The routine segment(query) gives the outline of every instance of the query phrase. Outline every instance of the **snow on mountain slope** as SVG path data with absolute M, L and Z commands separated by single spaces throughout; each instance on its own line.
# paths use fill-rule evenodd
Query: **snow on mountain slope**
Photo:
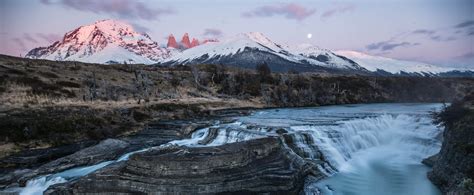
M 138 63 L 151 64 L 168 57 L 171 55 L 171 51 L 161 47 L 146 34 L 135 32 L 132 26 L 122 22 L 114 20 L 102 20 L 90 25 L 82 26 L 65 34 L 62 40 L 54 43 L 51 46 L 35 48 L 28 53 L 26 57 L 31 58 L 55 60 L 91 62 L 92 63 L 121 63 L 125 62 L 130 63 Z
M 452 71 L 456 69 L 450 68 L 440 67 L 433 65 L 425 63 L 411 61 L 399 60 L 383 57 L 378 56 L 374 56 L 359 52 L 353 51 L 342 50 L 340 51 L 335 51 L 335 53 L 339 55 L 344 56 L 354 61 L 361 66 L 370 71 L 374 71 L 381 70 L 394 74 L 398 74 L 402 72 L 409 73 L 430 73 L 434 74 Z
M 181 53 L 164 60 L 165 61 L 170 61 L 178 63 L 185 63 L 189 61 L 207 56 L 208 59 L 225 56 L 233 55 L 242 51 L 247 47 L 250 48 L 255 48 L 264 51 L 275 53 L 277 54 L 283 50 L 281 47 L 275 44 L 269 40 L 260 33 L 250 32 L 252 33 L 243 33 L 225 40 L 218 42 L 212 42 L 189 49 L 185 50 Z M 281 55 L 283 57 L 288 58 L 287 56 Z
M 360 66 L 358 65 L 353 61 L 344 57 L 339 56 L 331 51 L 326 49 L 322 49 L 316 46 L 314 46 L 310 44 L 303 44 L 292 47 L 288 47 L 288 50 L 295 54 L 297 54 L 311 59 L 312 63 L 316 64 L 322 62 L 323 62 L 328 66 L 335 68 L 344 69 L 344 68 L 349 69 L 358 69 L 362 70 Z
M 175 55 L 160 62 L 160 63 L 169 65 L 184 64 L 210 63 L 238 65 L 248 63 L 243 66 L 250 66 L 249 64 L 261 63 L 264 61 L 271 65 L 281 64 L 285 63 L 291 65 L 290 69 L 298 69 L 302 67 L 306 70 L 313 68 L 348 69 L 353 70 L 364 70 L 360 66 L 348 59 L 339 56 L 327 50 L 322 50 L 312 46 L 305 45 L 296 47 L 282 46 L 272 41 L 261 33 L 257 32 L 250 32 L 248 33 L 242 33 L 224 40 L 217 42 L 212 42 L 189 49 L 185 50 L 181 53 Z

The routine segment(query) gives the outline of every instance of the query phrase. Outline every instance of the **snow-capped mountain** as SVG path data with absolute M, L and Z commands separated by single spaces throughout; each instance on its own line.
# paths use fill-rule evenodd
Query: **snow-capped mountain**
M 385 74 L 446 75 L 470 75 L 474 74 L 473 70 L 456 70 L 452 68 L 439 67 L 431 64 L 393 59 L 384 57 L 374 56 L 354 51 L 338 51 L 334 52 L 307 44 L 295 46 L 289 46 L 277 44 L 259 32 L 242 33 L 220 41 L 209 39 L 200 42 L 197 38 L 190 38 L 187 32 L 178 43 L 174 36 L 170 34 L 166 47 L 161 47 L 146 34 L 136 32 L 132 26 L 120 21 L 112 20 L 102 20 L 90 25 L 82 26 L 65 34 L 62 40 L 58 41 L 47 47 L 40 47 L 31 50 L 25 57 L 31 58 L 67 61 L 77 61 L 106 64 L 111 63 L 136 63 L 170 65 L 217 64 L 236 66 L 246 68 L 254 68 L 259 64 L 266 62 L 273 71 L 278 71 L 282 72 L 291 70 L 302 71 L 312 71 L 358 73 L 362 72 L 369 73 L 369 71 Z
M 135 32 L 132 26 L 120 21 L 114 20 L 102 20 L 90 25 L 82 26 L 65 34 L 62 40 L 58 41 L 47 47 L 40 47 L 32 50 L 25 56 L 29 58 L 68 61 L 78 61 L 94 63 L 137 63 L 152 64 L 171 55 L 170 50 L 161 47 L 146 34 Z
M 412 61 L 400 60 L 378 56 L 374 56 L 359 52 L 353 51 L 342 50 L 340 51 L 335 51 L 336 54 L 349 58 L 356 62 L 361 66 L 370 71 L 376 72 L 379 71 L 383 71 L 394 74 L 412 73 L 425 74 L 436 74 L 446 72 L 454 71 L 456 69 L 452 68 L 441 67 L 425 63 Z
M 237 66 L 247 68 L 253 68 L 257 65 L 266 62 L 273 71 L 286 71 L 291 70 L 304 71 L 327 70 L 365 70 L 354 62 L 346 58 L 337 55 L 327 50 L 322 50 L 316 47 L 306 45 L 295 47 L 283 46 L 275 43 L 266 37 L 262 33 L 254 32 L 242 33 L 230 38 L 217 42 L 211 42 L 191 48 L 161 61 L 160 64 L 165 65 L 194 64 L 220 64 Z
M 288 46 L 288 50 L 293 53 L 312 59 L 311 63 L 316 64 L 323 62 L 325 66 L 342 69 L 357 69 L 362 70 L 360 66 L 355 62 L 343 56 L 340 56 L 327 49 L 322 49 L 316 46 L 309 44 L 303 44 L 295 46 Z

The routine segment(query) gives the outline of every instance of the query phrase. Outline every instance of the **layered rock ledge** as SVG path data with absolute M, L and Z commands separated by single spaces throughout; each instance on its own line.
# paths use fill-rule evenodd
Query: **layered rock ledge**
M 142 153 L 135 154 L 126 162 L 115 164 L 78 180 L 67 184 L 59 184 L 51 187 L 44 193 L 49 194 L 61 194 L 116 193 L 170 193 L 189 194 L 242 193 L 255 193 L 294 194 L 299 193 L 303 186 L 305 177 L 316 170 L 314 164 L 303 159 L 286 147 L 279 137 L 268 137 L 244 142 L 233 143 L 215 147 L 202 147 L 194 148 L 173 146 L 155 149 Z

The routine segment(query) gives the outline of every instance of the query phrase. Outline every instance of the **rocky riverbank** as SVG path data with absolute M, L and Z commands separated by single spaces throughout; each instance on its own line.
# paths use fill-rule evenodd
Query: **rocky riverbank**
M 441 150 L 438 154 L 425 160 L 424 163 L 433 167 L 432 171 L 428 173 L 428 177 L 434 184 L 438 186 L 443 193 L 448 194 L 474 194 L 474 94 L 471 94 L 462 101 L 454 103 L 436 116 L 438 122 L 445 126 L 445 130 L 443 134 L 443 142 Z
M 231 120 L 231 117 L 239 116 L 249 114 L 250 110 L 231 109 L 229 110 L 221 110 L 213 111 L 212 114 L 185 120 L 174 120 L 152 121 L 146 124 L 143 129 L 132 135 L 118 137 L 114 139 L 106 139 L 95 145 L 92 144 L 88 147 L 60 147 L 45 149 L 37 152 L 43 152 L 47 154 L 55 154 L 56 158 L 49 161 L 44 160 L 44 155 L 40 155 L 36 152 L 30 151 L 31 154 L 23 154 L 23 156 L 15 155 L 10 156 L 1 160 L 4 162 L 11 162 L 10 167 L 4 168 L 0 180 L 0 187 L 24 186 L 27 181 L 37 176 L 60 172 L 75 167 L 91 165 L 110 160 L 114 160 L 125 153 L 135 151 L 141 149 L 160 145 L 173 140 L 188 138 L 192 132 L 199 128 L 207 127 L 219 121 L 226 121 Z M 35 166 L 27 162 L 36 162 Z M 24 161 L 24 166 L 20 163 Z M 16 165 L 15 162 L 21 162 Z
M 262 193 L 285 194 L 298 194 L 302 187 L 306 176 L 316 169 L 314 165 L 300 157 L 284 146 L 283 142 L 277 137 L 270 137 L 233 143 L 213 147 L 201 147 L 193 148 L 173 146 L 155 149 L 134 155 L 126 162 L 117 164 L 65 185 L 59 184 L 50 188 L 45 194 L 66 194 L 99 193 L 103 192 L 114 193 L 176 193 L 180 194 L 195 193 L 205 194 L 228 193 Z

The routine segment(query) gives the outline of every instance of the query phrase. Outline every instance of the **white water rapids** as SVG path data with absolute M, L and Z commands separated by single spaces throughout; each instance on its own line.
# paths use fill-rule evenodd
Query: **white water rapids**
M 237 118 L 237 122 L 217 125 L 212 127 L 196 130 L 190 139 L 172 141 L 164 146 L 171 144 L 183 145 L 194 147 L 214 146 L 267 136 L 278 136 L 276 130 L 284 128 L 293 141 L 293 148 L 297 154 L 309 160 L 319 160 L 323 158 L 326 163 L 320 165 L 319 169 L 329 177 L 320 181 L 308 181 L 305 187 L 305 194 L 350 194 L 356 195 L 385 194 L 440 194 L 439 190 L 426 179 L 426 172 L 430 169 L 422 164 L 421 160 L 438 152 L 442 143 L 437 138 L 442 130 L 431 123 L 430 112 L 439 110 L 442 104 L 362 104 L 360 105 L 348 105 L 307 108 L 271 109 L 257 112 L 249 116 Z M 131 152 L 114 161 L 103 162 L 92 166 L 75 168 L 51 175 L 38 177 L 27 182 L 27 187 L 8 190 L 12 191 L 18 191 L 22 194 L 40 194 L 51 185 L 64 182 L 81 177 L 117 161 L 127 160 Z M 210 128 L 218 128 L 217 135 L 207 145 L 202 145 L 198 142 L 209 136 Z M 144 149 L 133 153 L 148 150 Z

